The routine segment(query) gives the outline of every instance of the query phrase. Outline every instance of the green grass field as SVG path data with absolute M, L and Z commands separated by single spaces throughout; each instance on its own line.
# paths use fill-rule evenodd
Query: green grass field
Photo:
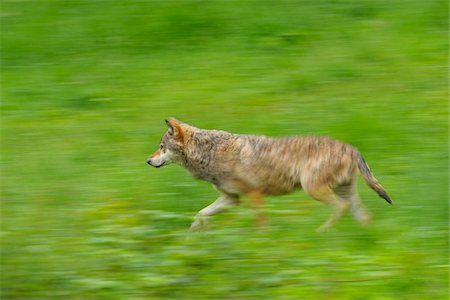
M 448 299 L 448 182 L 448 3 L 444 1 L 359 1 L 355 0 L 329 1 L 109 1 L 23 1 L 3 0 L 1 7 L 1 167 L 2 224 L 1 299 L 366 299 Z M 211 219 L 210 230 L 187 235 L 187 229 L 195 213 L 218 197 L 209 184 L 192 179 L 186 171 L 175 165 L 155 170 L 146 165 L 146 159 L 157 147 L 166 126 L 163 120 L 170 116 L 203 128 L 267 135 L 324 134 L 349 142 L 360 150 L 393 199 L 395 206 L 389 206 L 360 180 L 359 190 L 363 201 L 374 215 L 374 223 L 363 229 L 348 215 L 327 234 L 314 231 L 325 220 L 330 210 L 301 192 L 266 199 L 271 225 L 259 230 L 254 226 L 255 215 L 247 203 Z

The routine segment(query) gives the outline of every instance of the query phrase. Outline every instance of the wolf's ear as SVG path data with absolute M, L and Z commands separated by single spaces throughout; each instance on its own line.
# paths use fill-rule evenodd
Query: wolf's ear
M 172 125 L 169 121 L 170 120 L 165 120 L 166 123 L 168 127 L 168 130 L 169 134 L 173 135 L 174 131 L 174 129 Z
M 173 118 L 168 118 L 170 119 L 166 120 L 165 121 L 168 127 L 168 132 L 170 135 L 179 139 L 182 144 L 184 141 L 184 131 L 182 127 L 181 126 L 179 121 Z
M 166 123 L 168 127 L 169 133 L 169 134 L 173 135 L 174 134 L 176 129 L 179 127 L 180 122 L 174 118 L 172 117 L 168 118 L 170 119 L 165 120 Z

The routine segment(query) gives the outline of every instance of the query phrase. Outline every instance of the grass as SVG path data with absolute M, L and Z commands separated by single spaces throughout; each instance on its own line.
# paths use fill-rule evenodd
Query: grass
M 1 106 L 2 221 L 1 290 L 4 299 L 364 299 L 448 299 L 448 4 L 443 1 L 130 1 L 3 1 L 1 8 L 2 101 Z M 163 120 L 171 115 L 199 127 L 268 135 L 326 134 L 346 141 L 358 147 L 395 202 L 390 208 L 361 182 L 359 189 L 365 205 L 376 215 L 373 225 L 363 229 L 348 216 L 330 232 L 321 235 L 314 231 L 328 215 L 328 208 L 310 199 L 302 192 L 267 199 L 267 209 L 272 224 L 264 230 L 255 230 L 253 213 L 246 203 L 211 220 L 211 230 L 189 235 L 185 232 L 197 211 L 217 198 L 217 193 L 205 182 L 195 181 L 181 167 L 171 166 L 156 170 L 146 166 L 145 160 L 155 149 L 166 128 Z

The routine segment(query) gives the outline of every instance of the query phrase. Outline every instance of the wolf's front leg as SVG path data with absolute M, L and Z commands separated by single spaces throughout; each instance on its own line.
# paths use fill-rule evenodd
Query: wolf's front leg
M 264 202 L 263 198 L 263 194 L 259 192 L 252 192 L 247 195 L 250 197 L 252 207 L 256 210 L 257 224 L 259 227 L 263 227 L 269 224 L 269 220 L 265 214 L 264 213 L 263 208 Z
M 195 218 L 194 222 L 191 225 L 190 230 L 194 230 L 205 225 L 208 217 L 214 215 L 223 211 L 228 208 L 237 205 L 239 202 L 239 197 L 232 195 L 223 194 L 214 202 L 208 206 L 199 211 Z

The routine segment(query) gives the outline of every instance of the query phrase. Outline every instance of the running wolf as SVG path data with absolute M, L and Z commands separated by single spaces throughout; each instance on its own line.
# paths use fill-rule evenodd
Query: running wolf
M 150 165 L 157 168 L 173 162 L 183 166 L 196 178 L 210 182 L 221 195 L 216 201 L 199 211 L 190 229 L 198 228 L 206 222 L 207 217 L 218 213 L 229 207 L 237 205 L 243 195 L 248 196 L 255 207 L 261 207 L 263 197 L 267 195 L 282 195 L 301 188 L 312 197 L 331 206 L 332 214 L 318 229 L 325 230 L 333 226 L 349 209 L 359 223 L 366 224 L 371 221 L 371 216 L 360 202 L 356 188 L 358 169 L 369 186 L 391 205 L 392 201 L 382 186 L 373 175 L 369 167 L 359 152 L 350 145 L 327 137 L 311 136 L 273 137 L 233 134 L 225 131 L 200 129 L 171 118 L 165 122 L 169 128 L 162 138 L 158 150 L 146 161 Z M 261 223 L 265 221 L 260 213 L 258 219 Z

